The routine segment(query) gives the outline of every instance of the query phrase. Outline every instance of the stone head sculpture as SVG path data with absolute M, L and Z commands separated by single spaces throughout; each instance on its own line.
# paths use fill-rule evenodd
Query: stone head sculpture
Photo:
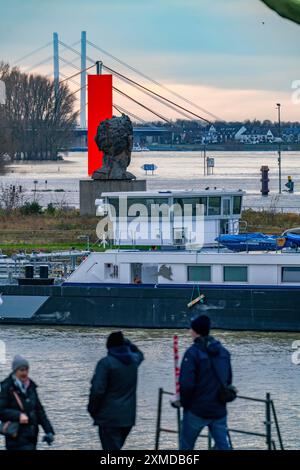
M 135 179 L 134 175 L 127 171 L 127 168 L 131 161 L 131 154 L 133 143 L 133 128 L 132 123 L 129 117 L 124 114 L 120 117 L 114 117 L 101 122 L 97 130 L 97 134 L 95 140 L 99 150 L 104 153 L 102 167 L 95 171 L 92 176 L 93 179 L 115 179 L 119 180 L 126 179 Z

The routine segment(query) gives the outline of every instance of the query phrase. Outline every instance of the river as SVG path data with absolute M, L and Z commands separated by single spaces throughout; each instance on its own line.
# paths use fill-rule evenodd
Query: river
M 215 161 L 214 175 L 203 176 L 203 157 L 201 152 L 178 152 L 174 151 L 162 152 L 145 152 L 133 153 L 129 170 L 139 178 L 147 180 L 147 188 L 151 190 L 162 189 L 200 189 L 208 186 L 231 189 L 243 189 L 247 193 L 244 200 L 246 207 L 259 208 L 265 206 L 275 208 L 284 207 L 299 213 L 300 203 L 300 168 L 298 152 L 284 152 L 282 156 L 282 189 L 289 174 L 293 177 L 295 184 L 295 194 L 291 195 L 284 192 L 278 199 L 278 156 L 275 151 L 263 152 L 208 152 L 209 156 L 214 157 Z M 22 185 L 25 191 L 25 199 L 32 198 L 34 186 L 36 180 L 36 197 L 43 206 L 51 202 L 57 205 L 64 204 L 79 207 L 79 180 L 87 177 L 87 153 L 82 153 L 70 153 L 60 162 L 17 163 L 11 166 L 7 175 L 1 177 L 2 184 L 9 184 Z M 261 197 L 260 169 L 262 165 L 269 165 L 270 193 L 269 197 Z M 146 175 L 142 167 L 144 163 L 153 163 L 158 167 L 154 175 Z
M 97 361 L 105 352 L 105 342 L 108 330 L 99 328 L 2 326 L 0 330 L 0 339 L 6 343 L 7 351 L 7 363 L 0 366 L 0 375 L 2 379 L 8 373 L 13 355 L 19 353 L 27 357 L 32 364 L 31 375 L 40 385 L 39 391 L 56 431 L 55 449 L 99 449 L 98 436 L 86 411 L 90 379 Z M 285 333 L 231 332 L 214 331 L 214 335 L 222 341 L 231 352 L 235 384 L 242 395 L 264 398 L 266 392 L 270 392 L 275 403 L 285 447 L 291 449 L 300 449 L 300 365 L 292 364 L 292 342 L 300 339 L 300 334 Z M 138 393 L 138 414 L 137 425 L 127 441 L 126 449 L 154 449 L 157 396 L 159 386 L 173 393 L 174 381 L 172 350 L 172 338 L 174 333 L 179 333 L 179 345 L 181 355 L 190 342 L 188 331 L 142 330 L 126 330 L 127 336 L 145 352 L 145 360 L 140 369 Z M 232 428 L 263 432 L 264 405 L 237 400 L 229 406 L 229 423 Z M 232 434 L 233 447 L 246 449 L 265 448 L 264 438 Z M 176 426 L 176 417 L 166 398 L 164 407 L 163 425 L 171 428 Z M 176 449 L 176 436 L 171 434 L 162 434 L 161 449 Z M 199 439 L 197 448 L 204 448 L 206 439 Z
M 41 385 L 39 390 L 57 433 L 55 449 L 99 449 L 97 434 L 86 411 L 89 383 L 96 362 L 105 352 L 105 341 L 108 331 L 104 329 L 25 327 L 6 326 L 0 328 L 0 339 L 6 343 L 8 359 L 7 365 L 0 365 L 0 374 L 2 378 L 9 372 L 9 362 L 14 354 L 20 353 L 28 357 L 32 363 L 32 377 Z M 278 186 L 277 156 L 275 152 L 209 152 L 215 159 L 214 175 L 203 177 L 203 160 L 200 152 L 144 152 L 133 154 L 130 170 L 140 178 L 146 178 L 141 167 L 145 163 L 154 163 L 158 168 L 154 175 L 146 176 L 148 189 L 169 188 L 180 189 L 213 186 L 247 190 L 245 204 L 252 207 L 273 206 L 286 207 L 299 212 L 300 202 L 300 167 L 297 152 L 283 153 L 283 181 L 290 174 L 294 177 L 296 190 L 294 195 L 284 194 L 279 200 L 275 197 Z M 217 331 L 216 336 L 222 340 L 232 353 L 234 382 L 242 395 L 264 398 L 267 391 L 272 394 L 278 414 L 285 446 L 291 449 L 300 448 L 300 367 L 292 363 L 292 342 L 300 339 L 300 334 L 280 333 L 229 332 Z M 174 381 L 172 351 L 172 331 L 159 330 L 132 330 L 125 333 L 144 351 L 146 359 L 140 369 L 138 399 L 138 416 L 137 425 L 127 441 L 126 449 L 153 449 L 154 443 L 158 387 L 163 387 L 167 390 L 174 391 Z M 50 202 L 57 204 L 66 203 L 78 207 L 79 197 L 79 178 L 86 178 L 87 155 L 83 153 L 68 155 L 63 162 L 27 164 L 20 163 L 12 166 L 9 173 L 1 178 L 2 184 L 22 184 L 26 197 L 32 197 L 33 181 L 37 181 L 37 197 L 44 205 Z M 263 432 L 264 406 L 238 400 L 229 407 L 230 427 Z M 264 439 L 252 436 L 232 435 L 234 447 L 243 448 L 261 448 L 265 446 Z M 262 198 L 259 193 L 260 187 L 260 166 L 266 163 L 270 168 L 270 182 L 271 194 L 269 198 Z M 174 411 L 165 401 L 164 413 L 164 424 L 173 428 L 176 423 Z M 176 436 L 165 433 L 162 437 L 162 449 L 176 448 Z M 181 354 L 189 343 L 188 332 L 179 331 Z M 203 447 L 204 439 L 198 442 Z

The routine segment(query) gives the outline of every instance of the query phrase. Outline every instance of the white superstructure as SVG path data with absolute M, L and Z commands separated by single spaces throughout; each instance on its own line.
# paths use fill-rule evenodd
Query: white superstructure
M 92 253 L 69 278 L 67 283 L 99 284 L 110 283 L 131 284 L 135 283 L 150 284 L 193 284 L 198 283 L 212 285 L 264 285 L 268 286 L 277 285 L 300 285 L 300 253 L 290 252 L 266 252 L 234 253 L 223 251 L 205 249 L 199 252 L 182 250 L 168 251 L 110 250 L 103 253 Z
M 102 193 L 102 199 L 96 201 L 98 215 L 107 215 L 113 226 L 113 240 L 116 245 L 135 246 L 149 245 L 158 246 L 174 246 L 192 244 L 199 246 L 215 244 L 215 238 L 221 234 L 237 234 L 239 230 L 239 222 L 241 218 L 243 191 L 216 189 L 207 188 L 203 190 L 179 190 L 111 193 Z

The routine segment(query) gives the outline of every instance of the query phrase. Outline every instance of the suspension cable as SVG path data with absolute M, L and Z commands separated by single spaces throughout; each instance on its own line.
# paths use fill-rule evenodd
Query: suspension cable
M 140 71 L 134 67 L 123 61 L 118 58 L 107 51 L 101 48 L 95 44 L 88 40 L 87 41 L 88 44 L 106 55 L 120 64 L 124 66 L 134 72 L 158 86 L 162 88 L 175 96 L 180 99 L 186 102 L 196 108 L 209 115 L 216 120 L 222 121 L 223 119 L 208 111 L 204 108 L 200 106 L 188 99 L 176 92 L 166 86 Z
M 129 84 L 135 88 L 153 99 L 154 99 L 165 106 L 166 106 L 182 116 L 189 120 L 192 119 L 190 115 L 189 115 L 183 111 L 168 103 L 163 99 L 159 97 L 155 96 L 151 93 L 146 90 L 140 89 L 140 87 L 139 86 L 129 82 Z M 122 79 L 123 80 L 127 83 L 128 83 L 128 81 L 117 75 L 117 77 Z M 105 68 L 106 68 L 104 65 L 102 66 Z
M 63 62 L 64 64 L 68 65 L 73 68 L 81 72 L 81 71 L 80 67 L 71 62 L 67 60 L 62 57 L 59 57 L 59 60 Z
M 124 113 L 145 124 L 147 124 L 147 122 L 138 116 L 131 112 L 130 112 L 121 106 L 119 105 L 113 104 L 113 108 L 117 110 L 120 114 L 124 114 Z
M 81 57 L 81 53 L 72 47 L 72 45 L 70 46 L 65 43 L 64 42 L 59 40 L 59 43 L 65 47 L 67 49 L 71 50 L 72 52 L 80 57 Z M 86 56 L 87 60 L 88 60 L 93 63 L 95 64 L 95 61 L 91 58 L 88 56 Z
M 30 57 L 35 54 L 46 48 L 52 44 L 53 43 L 49 42 L 43 46 L 40 47 L 25 55 L 12 63 L 12 66 L 16 66 L 16 65 L 24 60 L 29 57 Z
M 103 65 L 104 68 L 120 77 L 133 84 L 161 99 L 182 110 L 210 124 L 211 124 L 211 121 L 185 108 L 171 100 L 159 94 L 139 83 L 114 70 L 107 66 Z
M 64 82 L 73 78 L 88 70 L 89 70 L 94 67 L 95 67 L 95 64 L 94 64 L 90 66 L 84 69 L 83 69 L 76 73 L 68 77 L 63 80 L 60 81 L 59 84 L 64 83 Z
M 26 68 L 23 72 L 24 73 L 29 73 L 33 70 L 41 65 L 42 65 L 52 60 L 52 56 L 48 56 L 48 57 L 37 63 L 32 66 Z
M 118 93 L 124 96 L 135 103 L 147 110 L 158 117 L 166 122 L 171 125 L 172 125 L 172 122 L 160 114 L 138 101 L 130 96 L 124 92 L 113 86 L 113 90 L 114 90 Z

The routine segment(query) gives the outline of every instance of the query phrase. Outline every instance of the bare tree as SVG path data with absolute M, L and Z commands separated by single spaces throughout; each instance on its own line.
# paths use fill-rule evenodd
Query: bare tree
M 4 173 L 5 167 L 6 162 L 7 164 L 7 152 L 9 140 L 9 131 L 7 125 L 6 119 L 5 104 L 5 100 L 0 102 L 0 173 Z M 0 80 L 4 80 L 7 75 L 9 71 L 9 65 L 2 62 L 0 62 Z
M 5 210 L 9 210 L 9 211 L 22 207 L 25 201 L 24 194 L 20 188 L 17 184 L 5 184 L 7 185 L 2 184 L 0 187 L 0 208 Z
M 78 113 L 74 112 L 74 104 L 75 98 L 65 83 L 56 87 L 54 82 L 40 75 L 29 75 L 22 73 L 16 68 L 10 69 L 3 65 L 3 72 L 0 68 L 0 78 L 6 83 L 6 102 L 3 113 L 3 121 L 7 130 L 5 134 L 6 140 L 2 147 L 8 155 L 13 159 L 36 160 L 56 159 L 59 151 L 67 146 L 71 138 L 73 130 L 76 124 Z

